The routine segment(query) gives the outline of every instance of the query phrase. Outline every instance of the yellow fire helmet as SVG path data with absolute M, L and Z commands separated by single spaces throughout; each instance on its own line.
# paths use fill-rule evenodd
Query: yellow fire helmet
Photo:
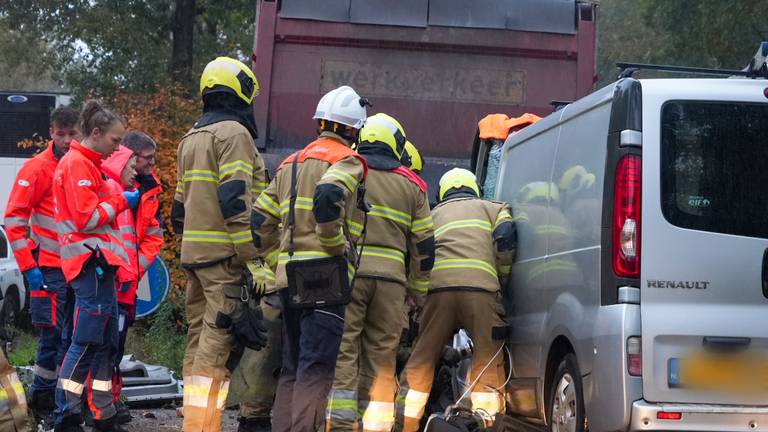
M 382 144 L 391 148 L 398 160 L 401 159 L 405 147 L 406 137 L 404 130 L 400 123 L 392 117 L 383 113 L 379 113 L 367 118 L 365 124 L 359 134 L 359 141 L 361 145 L 366 143 L 375 144 Z
M 254 74 L 251 69 L 240 61 L 227 57 L 219 57 L 208 63 L 201 76 L 200 85 L 200 92 L 201 96 L 212 92 L 227 92 L 235 95 L 246 103 L 250 105 L 255 97 L 260 91 L 260 86 Z
M 406 141 L 404 149 L 405 151 L 403 155 L 404 164 L 408 166 L 411 170 L 420 175 L 423 169 L 423 161 L 421 156 L 417 148 L 413 145 L 411 141 Z
M 458 189 L 463 187 L 467 187 L 471 189 L 480 197 L 479 187 L 476 180 L 476 176 L 469 170 L 461 168 L 454 168 L 444 173 L 439 182 L 439 193 L 438 198 L 441 202 L 449 190 L 454 188 Z

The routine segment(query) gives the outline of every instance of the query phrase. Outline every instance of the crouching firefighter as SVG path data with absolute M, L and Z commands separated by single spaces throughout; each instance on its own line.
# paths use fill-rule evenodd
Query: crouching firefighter
M 360 134 L 358 152 L 367 162 L 370 171 L 366 181 L 366 201 L 371 205 L 363 247 L 358 248 L 361 257 L 351 301 L 346 310 L 344 333 L 336 365 L 334 384 L 329 397 L 326 420 L 326 430 L 351 431 L 358 429 L 358 412 L 362 412 L 362 426 L 364 431 L 390 431 L 394 425 L 397 385 L 395 368 L 396 358 L 403 326 L 403 307 L 407 295 L 418 297 L 425 295 L 430 271 L 434 261 L 434 240 L 426 186 L 423 180 L 400 163 L 406 142 L 405 132 L 399 122 L 386 114 L 380 113 L 368 118 Z M 411 267 L 411 277 L 409 281 L 406 272 L 406 254 L 415 262 Z
M 189 327 L 183 366 L 184 389 L 183 402 L 183 429 L 188 432 L 221 430 L 222 416 L 228 392 L 231 372 L 238 363 L 244 347 L 259 349 L 266 343 L 266 330 L 262 322 L 262 315 L 252 285 L 246 281 L 246 263 L 257 256 L 249 227 L 251 202 L 265 186 L 266 174 L 263 162 L 255 147 L 256 128 L 253 120 L 251 104 L 258 91 L 258 84 L 251 70 L 239 61 L 221 56 L 208 64 L 201 75 L 200 90 L 203 101 L 203 115 L 182 139 L 178 147 L 177 186 L 172 208 L 173 230 L 182 235 L 181 263 L 188 279 L 186 291 L 186 311 Z
M 282 367 L 273 410 L 272 430 L 276 432 L 314 432 L 323 421 L 328 393 L 332 384 L 336 359 L 343 331 L 345 304 L 349 302 L 350 290 L 356 261 L 354 246 L 364 227 L 362 213 L 357 211 L 359 198 L 358 187 L 367 175 L 366 161 L 350 148 L 366 118 L 366 107 L 369 103 L 348 86 L 342 86 L 321 97 L 314 116 L 319 126 L 319 138 L 286 159 L 278 169 L 275 178 L 257 200 L 252 218 L 255 242 L 263 257 L 269 262 L 268 252 L 279 242 L 275 286 L 280 292 L 283 305 L 283 334 Z M 284 229 L 282 233 L 277 229 L 280 223 Z
M 445 343 L 457 328 L 464 328 L 472 339 L 474 347 L 470 377 L 471 404 L 473 409 L 483 411 L 492 417 L 503 409 L 504 359 L 502 351 L 506 331 L 501 303 L 500 288 L 506 284 L 515 252 L 516 232 L 510 209 L 507 204 L 479 199 L 479 188 L 472 173 L 466 169 L 454 168 L 443 175 L 439 183 L 438 204 L 432 211 L 436 244 L 436 256 L 422 317 L 419 336 L 402 376 L 404 400 L 398 399 L 398 422 L 402 418 L 403 431 L 417 432 L 431 389 L 435 368 Z

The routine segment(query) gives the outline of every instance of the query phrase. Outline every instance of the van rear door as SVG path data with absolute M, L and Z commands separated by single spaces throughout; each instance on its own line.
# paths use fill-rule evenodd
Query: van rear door
M 643 392 L 645 401 L 656 402 L 765 405 L 768 388 L 768 287 L 765 282 L 768 238 L 768 101 L 763 94 L 766 85 L 763 80 L 661 80 L 643 81 L 643 172 L 641 284 L 641 306 L 643 349 Z

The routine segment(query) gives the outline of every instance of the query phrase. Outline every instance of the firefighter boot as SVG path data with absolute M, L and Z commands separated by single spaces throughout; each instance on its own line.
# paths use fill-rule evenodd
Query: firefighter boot
M 39 391 L 32 393 L 30 403 L 29 401 L 29 406 L 34 416 L 36 423 L 42 423 L 44 427 L 45 427 L 53 423 L 53 415 L 55 408 L 55 389 Z
M 271 421 L 270 417 L 240 417 L 238 420 L 239 424 L 237 432 L 271 432 Z

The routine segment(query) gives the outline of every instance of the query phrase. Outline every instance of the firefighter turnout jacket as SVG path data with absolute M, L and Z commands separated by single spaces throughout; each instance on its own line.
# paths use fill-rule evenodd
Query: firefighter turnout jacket
M 437 205 L 432 212 L 436 245 L 436 254 L 435 263 L 431 273 L 430 292 L 468 287 L 481 289 L 494 292 L 508 279 L 515 253 L 516 231 L 509 206 L 504 203 L 495 202 L 467 196 L 453 198 L 449 197 Z
M 291 232 L 288 219 L 291 190 L 292 162 L 298 154 L 295 212 L 294 253 L 291 259 L 302 260 L 343 255 L 348 241 L 356 242 L 363 230 L 362 213 L 356 211 L 358 186 L 367 176 L 367 166 L 364 160 L 352 150 L 343 138 L 330 132 L 323 132 L 317 140 L 287 158 L 278 169 L 275 178 L 257 199 L 252 218 L 252 228 L 254 232 L 254 244 L 259 248 L 260 254 L 271 267 L 276 267 L 276 289 L 287 287 L 285 265 L 289 259 L 288 249 Z M 282 230 L 277 229 L 282 222 Z
M 46 267 L 60 267 L 59 243 L 55 220 L 55 206 L 52 188 L 53 178 L 59 159 L 54 153 L 54 146 L 51 140 L 47 149 L 24 163 L 15 180 L 9 198 L 5 216 L 5 225 L 8 237 L 20 270 L 25 271 L 38 265 Z M 36 264 L 32 251 L 38 247 L 38 259 Z M 30 239 L 27 238 L 27 228 L 30 232 Z
M 266 185 L 266 170 L 247 129 L 236 121 L 227 120 L 192 129 L 182 139 L 178 148 L 177 184 L 172 211 L 172 223 L 177 234 L 182 234 L 181 264 L 188 268 L 203 267 L 234 257 L 243 264 L 257 256 L 249 226 L 252 200 L 263 191 Z M 210 204 L 218 202 L 218 206 Z
M 128 208 L 127 199 L 121 194 L 114 194 L 109 188 L 101 171 L 102 155 L 75 142 L 72 142 L 68 153 L 61 158 L 54 175 L 53 186 L 54 195 L 57 205 L 56 220 L 61 258 L 61 267 L 67 281 L 71 281 L 81 274 L 86 262 L 97 248 L 101 250 L 107 262 L 112 266 L 121 267 L 128 265 L 129 259 L 123 248 L 114 224 L 115 216 Z
M 358 276 L 392 280 L 420 292 L 426 292 L 431 268 L 434 261 L 434 248 L 433 225 L 424 181 L 409 169 L 403 166 L 390 170 L 370 169 L 367 183 L 366 200 L 371 203 L 371 209 L 368 215 L 366 234 Z M 410 256 L 410 276 L 406 282 L 406 255 Z

